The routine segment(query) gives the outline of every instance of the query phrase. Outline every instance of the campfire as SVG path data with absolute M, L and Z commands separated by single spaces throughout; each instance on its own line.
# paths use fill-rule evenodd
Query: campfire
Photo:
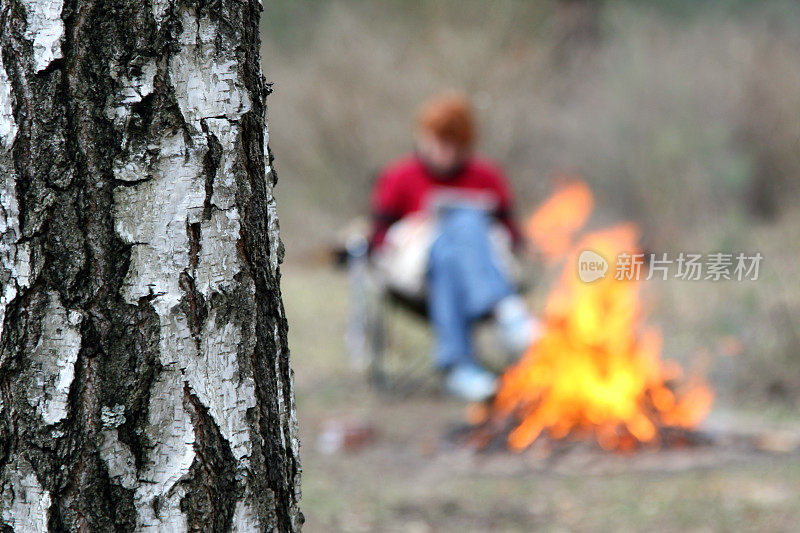
M 563 263 L 561 274 L 548 296 L 542 318 L 543 333 L 518 362 L 502 375 L 496 397 L 476 415 L 473 437 L 485 443 L 502 435 L 511 450 L 524 450 L 539 439 L 595 441 L 602 449 L 623 451 L 645 446 L 652 447 L 676 443 L 674 436 L 696 427 L 708 413 L 714 396 L 710 388 L 699 376 L 685 376 L 679 364 L 661 360 L 661 337 L 659 331 L 646 325 L 640 297 L 641 283 L 625 269 L 641 268 L 642 280 L 646 274 L 646 265 L 617 261 L 619 253 L 632 258 L 637 252 L 637 228 L 630 224 L 622 224 L 603 230 L 577 235 L 591 212 L 593 200 L 589 189 L 583 182 L 573 182 L 560 188 L 529 220 L 527 231 L 532 241 L 549 261 Z M 578 275 L 578 263 L 587 252 L 595 262 L 608 261 L 604 273 L 597 264 L 597 279 L 583 282 Z

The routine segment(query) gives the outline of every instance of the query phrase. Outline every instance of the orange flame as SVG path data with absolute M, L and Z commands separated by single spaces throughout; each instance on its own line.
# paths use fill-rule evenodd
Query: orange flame
M 584 225 L 593 207 L 593 198 L 589 187 L 582 181 L 572 180 L 559 188 L 529 219 L 525 229 L 528 236 L 534 244 L 548 260 L 558 259 L 566 254 L 570 246 L 574 233 Z
M 508 444 L 512 449 L 523 450 L 545 432 L 552 438 L 591 435 L 605 449 L 628 449 L 631 441 L 658 444 L 661 429 L 667 427 L 693 428 L 702 420 L 710 409 L 713 393 L 707 384 L 697 379 L 678 384 L 683 370 L 676 364 L 667 364 L 660 359 L 661 337 L 657 330 L 643 326 L 638 281 L 616 279 L 617 265 L 614 260 L 620 252 L 636 253 L 637 230 L 633 225 L 624 224 L 586 235 L 573 246 L 570 239 L 540 240 L 551 251 L 563 249 L 566 262 L 558 283 L 548 296 L 543 319 L 543 334 L 516 365 L 506 371 L 489 414 L 494 419 L 512 419 L 516 425 L 509 435 Z M 527 229 L 563 228 L 562 236 L 576 232 L 587 218 L 593 200 L 586 184 L 576 183 L 554 195 L 531 219 Z M 581 282 L 576 267 L 580 250 L 593 250 L 610 263 L 606 276 L 591 283 Z M 569 209 L 574 209 L 575 220 L 568 221 Z

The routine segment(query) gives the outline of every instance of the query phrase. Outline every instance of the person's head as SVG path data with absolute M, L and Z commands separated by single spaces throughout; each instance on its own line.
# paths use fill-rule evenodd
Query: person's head
M 450 92 L 429 98 L 421 107 L 417 119 L 416 142 L 418 154 L 433 173 L 442 176 L 447 176 L 456 172 L 471 153 L 475 137 L 474 117 L 468 97 L 462 93 Z

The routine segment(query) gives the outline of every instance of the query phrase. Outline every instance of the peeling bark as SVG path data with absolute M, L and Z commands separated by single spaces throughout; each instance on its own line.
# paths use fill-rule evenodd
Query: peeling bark
M 265 97 L 271 92 L 260 70 L 258 24 L 261 8 L 258 0 L 191 1 L 187 0 L 0 0 L 0 284 L 0 531 L 291 531 L 300 530 L 298 441 L 286 325 L 279 286 L 282 255 L 273 191 L 277 179 L 267 145 Z

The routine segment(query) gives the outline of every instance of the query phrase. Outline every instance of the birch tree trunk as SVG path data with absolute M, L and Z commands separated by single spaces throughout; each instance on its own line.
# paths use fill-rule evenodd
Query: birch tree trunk
M 284 315 L 279 287 L 282 252 L 272 191 L 276 180 L 267 146 L 265 98 L 270 89 L 260 71 L 258 23 L 261 8 L 258 0 L 0 0 L 0 261 L 0 325 L 0 531 L 294 531 L 300 528 L 298 442 Z

